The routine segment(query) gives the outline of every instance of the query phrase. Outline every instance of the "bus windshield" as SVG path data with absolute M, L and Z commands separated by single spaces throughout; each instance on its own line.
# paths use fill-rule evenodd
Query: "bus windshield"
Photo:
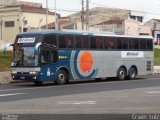
M 26 67 L 37 66 L 38 64 L 38 59 L 35 59 L 34 48 L 35 47 L 16 47 L 14 50 L 14 54 L 13 58 L 16 65 L 14 66 L 21 67 Z

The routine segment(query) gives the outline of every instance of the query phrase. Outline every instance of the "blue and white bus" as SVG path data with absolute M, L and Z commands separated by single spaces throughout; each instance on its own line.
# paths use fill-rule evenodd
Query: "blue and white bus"
M 83 79 L 91 80 L 92 79 L 98 79 L 106 77 L 116 77 L 120 80 L 129 79 L 135 79 L 136 75 L 141 75 L 152 74 L 154 62 L 153 57 L 153 38 L 148 36 L 134 36 L 114 35 L 102 33 L 78 32 L 47 31 L 37 32 L 24 33 L 17 35 L 15 42 L 13 45 L 14 50 L 13 55 L 13 60 L 11 64 L 12 70 L 12 78 L 15 80 L 24 80 L 33 82 L 36 84 L 40 84 L 47 81 L 52 81 L 58 84 L 64 84 L 71 81 L 79 81 Z

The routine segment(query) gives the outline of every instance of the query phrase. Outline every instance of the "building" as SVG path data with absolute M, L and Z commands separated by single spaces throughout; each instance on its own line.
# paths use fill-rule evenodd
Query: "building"
M 89 25 L 88 27 L 86 25 L 87 21 L 84 21 L 84 29 L 85 31 L 87 27 L 90 31 L 99 31 L 112 32 L 117 34 L 134 35 L 151 35 L 151 30 L 150 26 L 146 25 L 144 25 L 144 19 L 146 15 L 146 13 L 145 12 L 141 12 L 129 10 L 117 9 L 109 8 L 97 7 L 89 10 Z M 62 27 L 61 29 L 65 30 L 72 29 L 82 30 L 81 13 L 79 12 L 69 16 L 70 23 L 67 24 Z
M 122 19 L 124 20 L 116 19 L 110 19 L 112 20 L 105 21 L 92 26 L 94 28 L 97 30 L 102 31 L 112 32 L 116 34 L 129 35 L 135 36 L 144 35 L 152 35 L 151 31 L 151 27 L 148 25 L 146 25 L 142 23 L 131 19 L 126 20 Z
M 127 19 L 132 19 L 139 22 L 144 22 L 144 19 L 146 15 L 146 13 L 144 12 L 135 11 L 122 9 L 110 8 L 98 7 L 96 7 L 89 10 L 89 24 L 92 25 L 100 23 L 104 21 L 106 21 L 112 19 L 122 19 L 120 20 Z M 82 15 L 81 17 L 81 12 L 80 12 L 73 14 L 69 16 L 71 21 L 81 21 Z M 86 18 L 85 21 L 86 23 Z
M 152 31 L 152 35 L 155 39 L 154 38 L 155 42 L 157 42 L 158 44 L 158 41 L 160 45 L 160 19 L 152 19 L 145 24 L 149 26 L 150 26 Z
M 22 5 L 17 5 L 7 6 L 0 8 L 0 40 L 4 40 L 2 41 L 13 43 L 13 42 L 15 38 L 18 33 L 24 32 L 30 29 L 39 29 L 47 23 L 51 23 L 54 22 L 55 18 L 55 13 L 53 12 L 48 12 L 48 16 L 46 16 L 46 9 L 41 7 L 37 7 L 29 5 L 21 4 Z M 59 13 L 58 15 L 57 13 L 57 17 L 60 17 Z
M 37 7 L 42 7 L 42 4 L 40 3 L 33 2 L 35 3 L 31 2 L 24 1 L 16 0 L 0 0 L 0 7 L 6 6 L 17 5 L 22 5 L 23 4 L 32 6 Z

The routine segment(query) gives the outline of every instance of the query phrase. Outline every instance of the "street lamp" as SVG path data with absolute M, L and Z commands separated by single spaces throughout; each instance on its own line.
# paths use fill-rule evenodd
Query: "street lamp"
M 25 18 L 24 16 L 21 20 L 21 33 L 25 32 L 23 31 L 24 27 L 24 25 Z
M 39 21 L 39 27 L 38 25 L 39 32 L 41 29 L 40 25 L 43 20 L 42 17 Z

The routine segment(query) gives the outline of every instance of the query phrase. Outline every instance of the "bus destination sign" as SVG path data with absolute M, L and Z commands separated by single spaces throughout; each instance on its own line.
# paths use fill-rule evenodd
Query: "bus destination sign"
M 34 43 L 35 42 L 35 38 L 18 38 L 18 42 L 16 43 Z

